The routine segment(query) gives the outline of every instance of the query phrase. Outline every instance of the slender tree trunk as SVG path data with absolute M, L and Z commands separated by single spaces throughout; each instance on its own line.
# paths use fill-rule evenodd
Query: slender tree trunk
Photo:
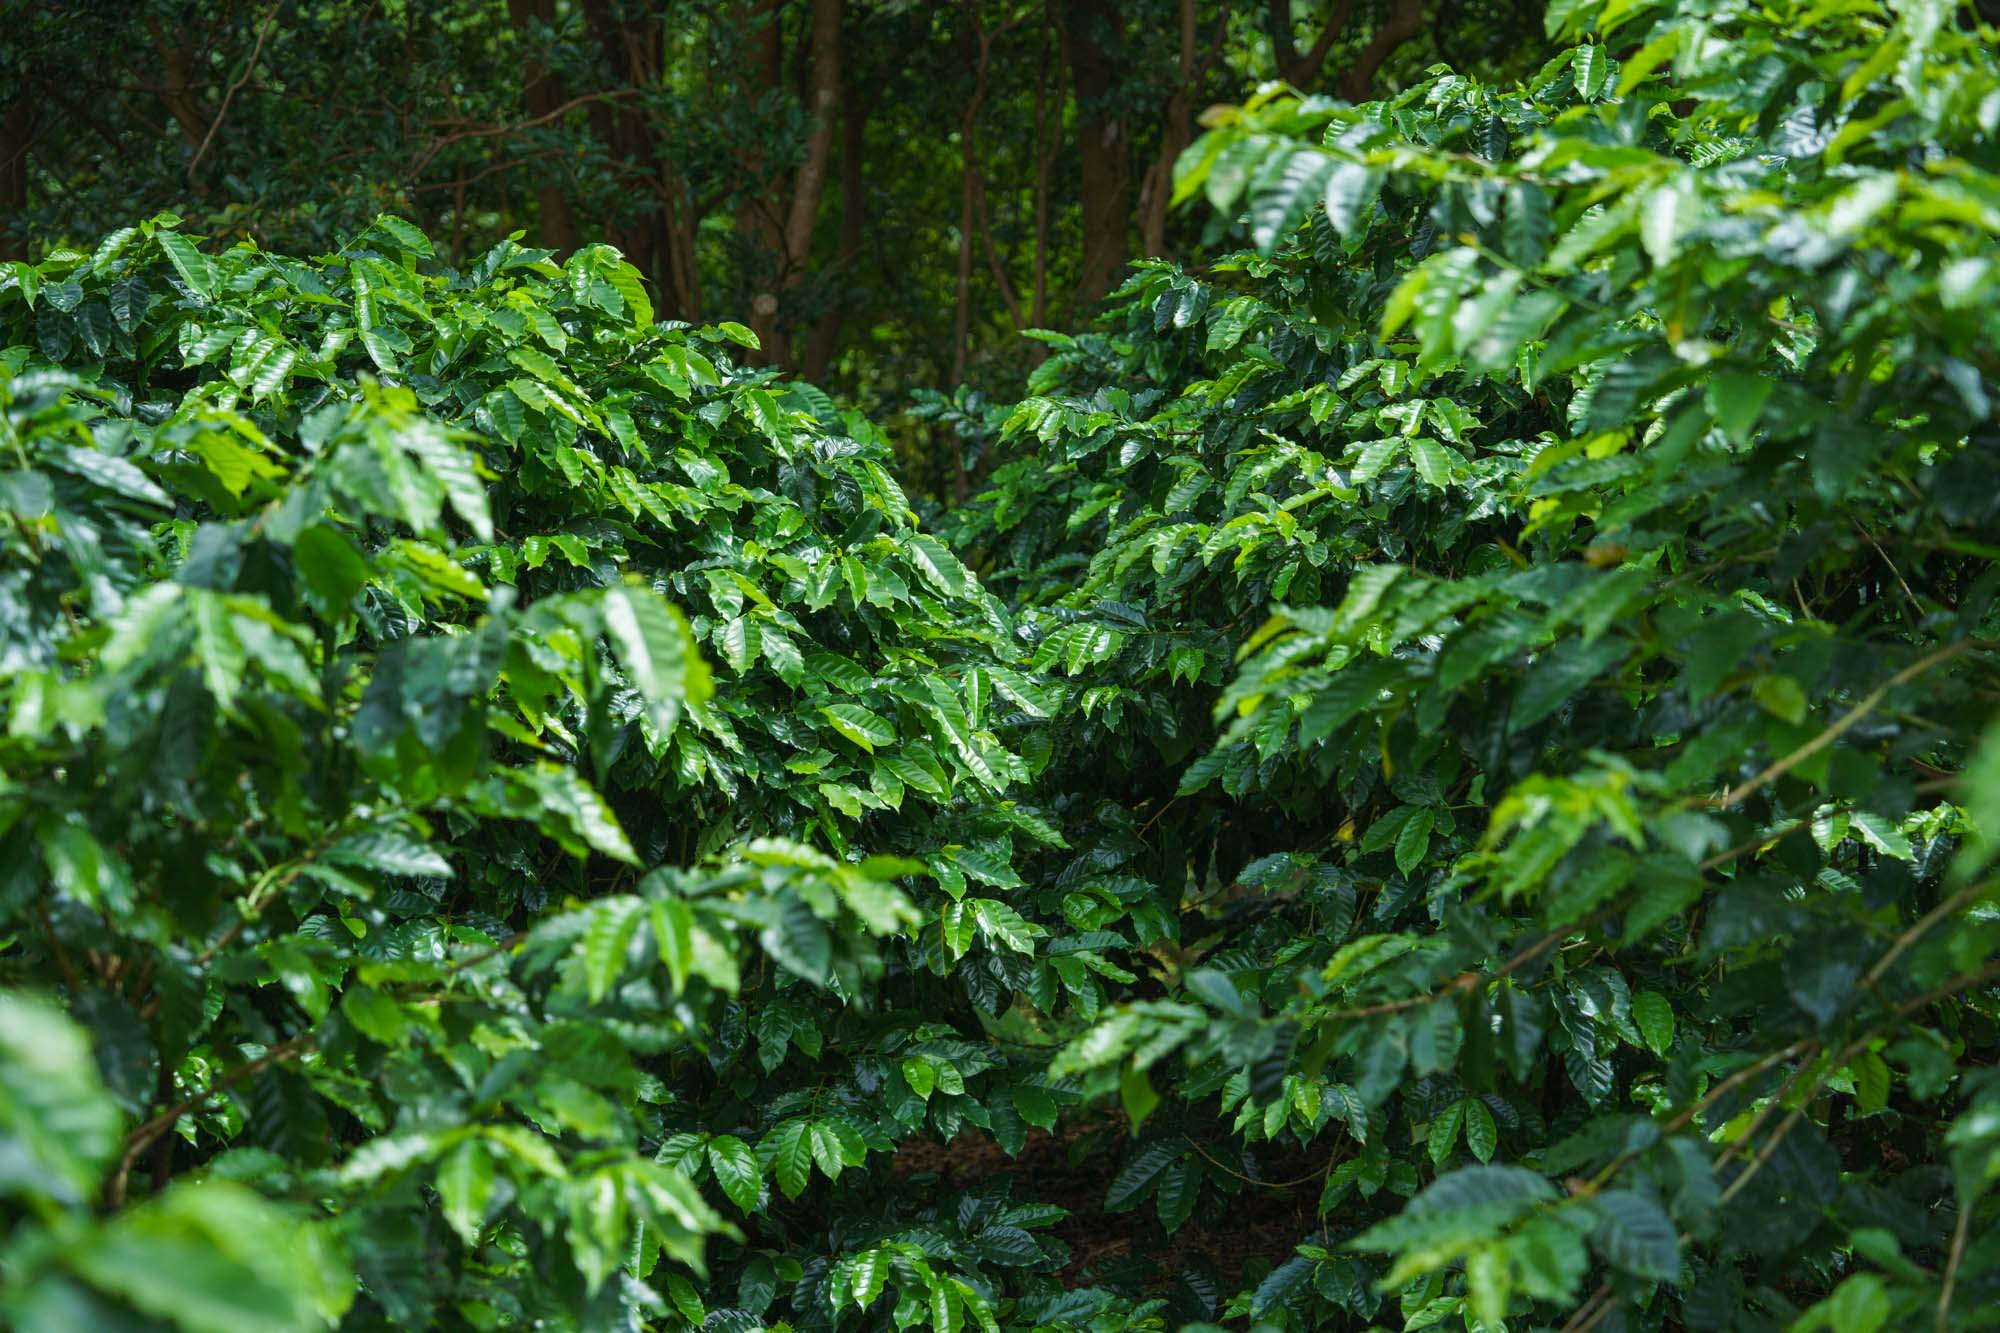
M 830 166 L 840 104 L 842 0 L 813 0 L 807 49 L 799 57 L 807 60 L 804 104 L 814 123 L 804 154 L 791 179 L 788 192 L 778 198 L 746 202 L 748 231 L 759 238 L 770 267 L 751 302 L 750 323 L 763 345 L 763 363 L 790 367 L 796 363 L 783 313 L 784 297 L 801 282 L 810 259 L 814 232 Z M 762 30 L 752 37 L 762 84 L 777 87 L 782 68 L 776 12 L 766 10 Z
M 1195 0 L 1179 0 L 1179 28 L 1178 79 L 1163 116 L 1160 148 L 1140 188 L 1141 251 L 1150 258 L 1167 256 L 1166 223 L 1172 192 L 1174 164 L 1192 139 L 1192 101 L 1197 77 Z
M 1063 36 L 1078 115 L 1077 148 L 1080 171 L 1081 247 L 1073 305 L 1080 310 L 1110 291 L 1128 258 L 1132 200 L 1128 128 L 1111 101 L 1121 74 L 1105 42 L 1118 31 L 1116 0 L 1071 0 L 1064 16 Z
M 34 100 L 25 78 L 15 102 L 0 114 L 0 260 L 27 258 L 24 239 L 15 235 L 10 226 L 25 212 L 28 200 L 28 154 L 32 137 Z
M 1034 250 L 1031 305 L 1028 319 L 1031 327 L 1045 327 L 1048 322 L 1049 269 L 1051 222 L 1051 184 L 1055 160 L 1061 143 L 1062 94 L 1059 86 L 1052 87 L 1051 37 L 1056 25 L 1052 15 L 1043 28 L 1041 64 L 1036 87 L 1035 118 L 1035 173 L 1033 207 Z M 1035 356 L 1036 365 L 1047 355 L 1047 344 L 1037 342 Z M 1055 104 L 1053 117 L 1049 114 L 1052 96 Z
M 836 267 L 850 273 L 864 253 L 868 215 L 865 167 L 865 130 L 874 102 L 859 83 L 850 81 L 842 94 L 841 125 L 839 242 Z M 844 306 L 838 304 L 821 315 L 809 337 L 801 371 L 804 378 L 813 383 L 823 382 L 837 348 L 845 314 Z
M 980 0 L 962 0 L 966 23 L 963 34 L 973 75 L 972 92 L 961 111 L 959 133 L 961 164 L 961 183 L 954 323 L 953 359 L 950 383 L 954 388 L 963 382 L 969 350 L 971 315 L 971 282 L 978 225 L 976 210 L 980 186 L 980 163 L 977 145 L 979 113 L 987 92 L 991 37 L 984 26 Z
M 197 152 L 208 136 L 210 121 L 203 108 L 193 69 L 194 51 L 184 32 L 169 34 L 156 18 L 149 16 L 144 22 L 159 57 L 161 74 L 151 87 L 181 133 L 191 155 Z M 197 198 L 206 198 L 207 190 L 205 181 L 197 170 L 188 180 L 190 191 Z
M 589 108 L 593 132 L 637 187 L 652 198 L 652 207 L 610 229 L 611 240 L 653 283 L 660 312 L 684 319 L 699 319 L 702 303 L 693 244 L 699 220 L 694 201 L 669 160 L 662 158 L 661 144 L 646 111 L 628 102 L 616 105 L 599 100 Z M 656 5 L 645 8 L 635 20 L 619 21 L 607 0 L 581 0 L 587 27 L 600 44 L 611 83 L 620 91 L 638 91 L 659 82 L 664 66 L 662 15 Z
M 530 117 L 550 117 L 565 101 L 563 89 L 541 60 L 532 53 L 539 43 L 531 30 L 538 24 L 548 24 L 554 17 L 553 0 L 508 0 L 509 18 L 527 53 L 523 60 L 524 98 Z M 543 171 L 537 187 L 539 242 L 561 256 L 575 249 L 577 242 L 577 230 L 570 203 L 559 182 Z

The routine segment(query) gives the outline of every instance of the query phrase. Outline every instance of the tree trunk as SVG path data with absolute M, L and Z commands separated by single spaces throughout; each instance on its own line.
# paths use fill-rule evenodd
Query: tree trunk
M 1035 122 L 1034 242 L 1032 292 L 1028 322 L 1031 327 L 1042 328 L 1048 324 L 1049 267 L 1051 223 L 1051 187 L 1054 163 L 1061 143 L 1062 97 L 1059 79 L 1053 81 L 1049 47 L 1054 26 L 1052 21 L 1044 27 L 1040 69 L 1036 85 Z M 1047 343 L 1036 342 L 1034 360 L 1038 366 L 1047 354 Z
M 987 90 L 991 35 L 986 31 L 980 10 L 981 0 L 963 0 L 967 23 L 963 35 L 973 76 L 972 92 L 961 112 L 959 131 L 961 182 L 954 322 L 953 358 L 950 385 L 954 388 L 963 382 L 969 351 L 971 316 L 971 278 L 979 223 L 976 210 L 979 202 L 981 166 L 977 147 L 978 118 Z M 961 475 L 959 489 L 964 489 Z
M 543 170 L 537 187 L 539 242 L 562 256 L 576 249 L 577 231 L 570 203 L 559 183 Z M 524 100 L 531 118 L 550 118 L 565 101 L 562 88 L 538 57 L 529 53 L 523 58 Z M 527 51 L 532 52 L 537 44 L 531 30 L 538 23 L 552 23 L 554 12 L 553 0 L 508 0 L 509 19 Z
M 1078 275 L 1072 302 L 1079 312 L 1111 290 L 1128 258 L 1132 200 L 1128 129 L 1112 102 L 1120 72 L 1106 42 L 1118 32 L 1116 0 L 1071 0 L 1064 15 L 1063 37 L 1077 109 L 1077 146 L 1080 171 L 1081 241 Z
M 693 321 L 701 317 L 702 300 L 694 249 L 699 220 L 697 205 L 669 161 L 662 159 L 659 140 L 645 111 L 628 103 L 614 104 L 600 100 L 589 108 L 593 132 L 639 188 L 652 197 L 654 205 L 635 219 L 611 227 L 610 240 L 654 283 L 656 308 L 663 314 Z M 607 0 L 582 0 L 581 7 L 588 29 L 599 42 L 612 86 L 621 92 L 642 89 L 657 83 L 664 69 L 663 33 L 658 8 L 648 7 L 636 21 L 618 21 Z
M 1375 79 L 1381 66 L 1400 47 L 1423 33 L 1427 22 L 1422 0 L 1396 0 L 1385 21 L 1342 75 L 1339 86 L 1340 95 L 1351 102 L 1362 102 L 1373 96 Z
M 864 252 L 868 217 L 865 166 L 865 129 L 874 102 L 858 84 L 850 83 L 842 94 L 841 127 L 839 242 L 836 267 L 850 273 Z M 837 348 L 845 314 L 844 307 L 837 305 L 822 314 L 810 333 L 800 373 L 811 383 L 823 382 Z
M 26 209 L 28 198 L 28 152 L 32 141 L 33 99 L 24 79 L 17 98 L 0 117 L 0 261 L 27 258 L 25 239 L 15 236 L 10 227 Z
M 1339 0 L 1323 21 L 1320 34 L 1311 48 L 1301 51 L 1293 42 L 1293 20 L 1290 0 L 1269 0 L 1268 26 L 1274 64 L 1280 79 L 1302 90 L 1309 89 L 1316 81 L 1333 45 L 1346 29 L 1354 11 L 1354 0 Z
M 788 367 L 797 364 L 783 307 L 785 296 L 799 284 L 809 263 L 815 227 L 831 161 L 840 101 L 842 0 L 813 0 L 808 46 L 798 54 L 808 61 L 804 101 L 814 125 L 803 157 L 792 176 L 788 193 L 761 202 L 748 200 L 742 215 L 748 234 L 758 237 L 769 267 L 752 299 L 748 321 L 762 344 L 762 363 Z M 763 31 L 754 35 L 759 81 L 767 88 L 777 87 L 782 71 L 779 29 L 775 9 L 766 9 Z M 761 160 L 760 154 L 750 160 L 753 167 Z M 748 15 L 755 21 L 757 6 Z
M 1163 116 L 1160 148 L 1140 188 L 1141 251 L 1148 257 L 1167 257 L 1166 222 L 1172 193 L 1174 164 L 1192 139 L 1192 102 L 1198 74 L 1196 64 L 1196 13 L 1194 0 L 1180 0 L 1178 79 Z

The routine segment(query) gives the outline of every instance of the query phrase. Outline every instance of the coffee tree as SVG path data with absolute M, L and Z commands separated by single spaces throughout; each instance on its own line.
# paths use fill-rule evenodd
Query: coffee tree
M 1092 327 L 1047 344 L 1018 404 L 932 398 L 925 410 L 986 466 L 985 490 L 925 531 L 888 470 L 884 439 L 815 389 L 736 364 L 748 330 L 657 321 L 638 275 L 605 247 L 555 259 L 508 241 L 461 270 L 392 217 L 317 260 L 203 246 L 168 216 L 1 273 L 6 735 L 1 739 L 0 1306 L 20 1328 L 610 1327 L 695 1329 L 1975 1328 L 2000 1291 L 2000 1129 L 1994 598 L 2000 83 L 1991 30 L 1945 5 L 1777 10 L 1639 2 L 1555 7 L 1564 54 L 1517 89 L 1444 73 L 1365 107 L 1274 90 L 1211 114 L 1176 183 L 1249 248 L 1198 271 L 1144 264 Z

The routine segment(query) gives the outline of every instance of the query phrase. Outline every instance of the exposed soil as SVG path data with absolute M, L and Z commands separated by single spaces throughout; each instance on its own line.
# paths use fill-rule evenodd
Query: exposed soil
M 933 1172 L 956 1188 L 1004 1177 L 1012 1180 L 1014 1199 L 1050 1202 L 1071 1213 L 1052 1232 L 1071 1248 L 1072 1259 L 1060 1276 L 1069 1285 L 1107 1278 L 1165 1293 L 1187 1271 L 1212 1271 L 1224 1292 L 1236 1290 L 1252 1260 L 1279 1263 L 1315 1228 L 1314 1208 L 1322 1185 L 1316 1171 L 1325 1164 L 1304 1153 L 1270 1154 L 1262 1161 L 1260 1179 L 1283 1182 L 1310 1176 L 1305 1182 L 1278 1189 L 1239 1182 L 1242 1192 L 1225 1198 L 1210 1184 L 1194 1214 L 1169 1238 L 1150 1198 L 1126 1212 L 1106 1212 L 1104 1198 L 1125 1153 L 1126 1127 L 1123 1117 L 1112 1114 L 1059 1124 L 1054 1134 L 1033 1129 L 1019 1156 L 1010 1158 L 993 1139 L 971 1128 L 946 1145 L 928 1137 L 906 1140 L 890 1163 L 897 1178 Z

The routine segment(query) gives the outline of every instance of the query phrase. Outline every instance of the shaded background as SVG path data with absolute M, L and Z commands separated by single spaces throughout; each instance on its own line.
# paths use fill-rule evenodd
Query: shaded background
M 1437 61 L 1500 80 L 1533 71 L 1548 54 L 1539 5 L 1486 0 L 425 0 L 0 0 L 0 257 L 29 257 L 169 208 L 211 235 L 293 252 L 322 253 L 385 209 L 416 221 L 455 262 L 515 230 L 556 251 L 608 239 L 651 278 L 663 317 L 737 319 L 758 329 L 769 360 L 826 387 L 890 425 L 914 490 L 947 497 L 965 483 L 943 429 L 909 415 L 913 386 L 1011 392 L 1038 350 L 1018 329 L 1070 327 L 1139 254 L 1192 260 L 1225 242 L 1205 210 L 1169 210 L 1171 165 L 1211 103 L 1239 101 L 1268 78 L 1353 99 L 1388 94 Z

